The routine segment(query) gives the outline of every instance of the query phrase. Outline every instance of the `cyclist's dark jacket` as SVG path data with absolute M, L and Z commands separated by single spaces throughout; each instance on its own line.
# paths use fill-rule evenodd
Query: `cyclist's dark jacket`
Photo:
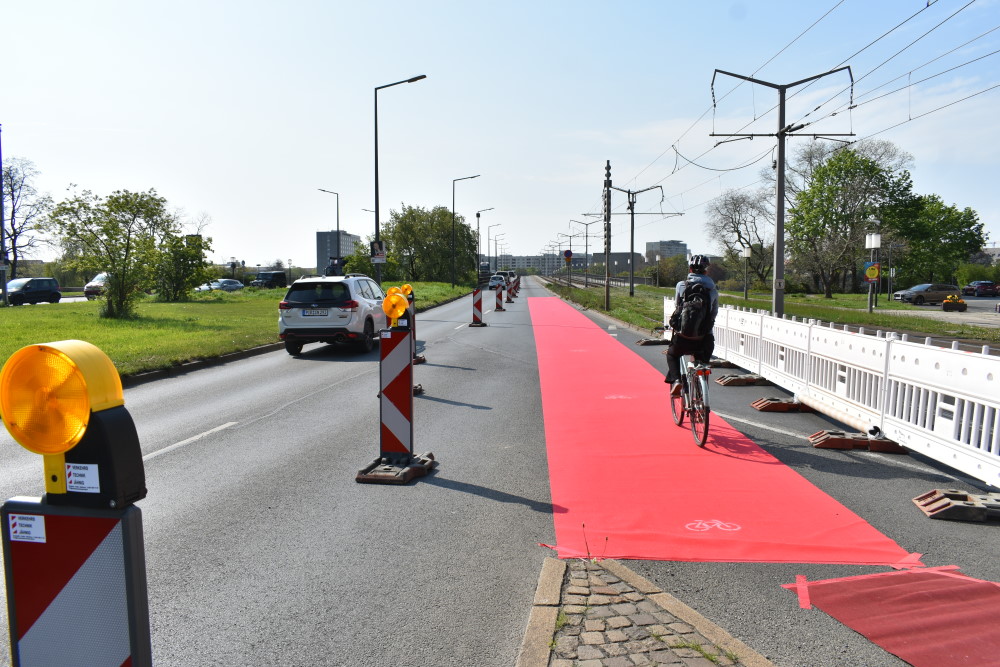
M 718 290 L 713 280 L 705 274 L 689 273 L 686 279 L 677 283 L 676 287 L 675 306 L 675 310 L 681 306 L 683 293 L 687 281 L 702 283 L 710 292 L 711 296 L 710 310 L 706 315 L 709 331 L 713 327 L 718 313 Z

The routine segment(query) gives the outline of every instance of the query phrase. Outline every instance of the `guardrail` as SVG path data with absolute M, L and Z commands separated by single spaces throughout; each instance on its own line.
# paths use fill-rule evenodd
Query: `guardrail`
M 920 344 L 894 332 L 852 331 L 814 320 L 772 317 L 767 311 L 742 310 L 728 306 L 720 309 L 715 325 L 716 355 L 762 376 L 793 393 L 797 400 L 874 437 L 886 436 L 904 446 L 991 485 L 1000 487 L 1000 357 L 991 355 L 987 346 L 976 352 L 960 350 L 956 341 L 948 348 L 937 347 L 929 337 Z M 664 298 L 665 319 L 673 309 L 673 300 Z

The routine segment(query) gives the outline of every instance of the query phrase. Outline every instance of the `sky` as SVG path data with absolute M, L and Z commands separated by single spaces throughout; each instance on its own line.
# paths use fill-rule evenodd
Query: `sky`
M 156 191 L 192 225 L 205 218 L 215 261 L 314 266 L 317 231 L 330 231 L 339 228 L 366 238 L 375 231 L 375 185 L 375 98 L 377 94 L 379 205 L 382 222 L 402 206 L 453 208 L 474 226 L 480 210 L 481 248 L 521 255 L 541 254 L 546 248 L 603 251 L 601 224 L 583 226 L 600 213 L 605 164 L 610 161 L 614 187 L 638 192 L 633 247 L 643 253 L 646 241 L 681 240 L 695 253 L 717 253 L 720 245 L 704 231 L 708 204 L 728 189 L 763 187 L 760 172 L 774 157 L 774 136 L 729 141 L 711 134 L 775 134 L 778 90 L 716 73 L 716 69 L 783 86 L 842 67 L 851 68 L 787 90 L 786 121 L 812 123 L 788 141 L 788 154 L 823 133 L 889 140 L 911 154 L 914 190 L 978 212 L 991 242 L 1000 241 L 999 89 L 1000 0 L 780 0 L 466 1 L 49 0 L 5 4 L 0 100 L 3 156 L 29 159 L 40 172 L 35 186 L 60 201 L 71 186 L 105 196 L 117 190 Z M 630 250 L 626 194 L 613 193 L 612 251 Z M 376 88 L 419 75 L 427 79 L 374 92 Z M 58 252 L 50 248 L 35 258 L 52 259 Z

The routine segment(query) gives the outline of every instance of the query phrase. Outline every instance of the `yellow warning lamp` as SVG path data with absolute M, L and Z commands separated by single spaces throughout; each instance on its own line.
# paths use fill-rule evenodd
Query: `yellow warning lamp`
M 136 454 L 142 497 L 145 493 L 140 450 L 134 424 L 125 409 L 121 380 L 113 364 L 104 352 L 90 343 L 78 339 L 26 346 L 10 356 L 0 373 L 0 417 L 13 438 L 29 451 L 43 455 L 47 494 L 67 494 L 68 464 L 75 465 L 89 504 L 107 507 L 103 500 L 124 501 L 124 497 L 136 495 L 136 489 L 120 493 L 125 486 L 135 486 Z M 85 440 L 86 446 L 78 447 Z
M 389 293 L 383 301 L 382 307 L 387 316 L 390 318 L 390 327 L 396 327 L 398 319 L 405 313 L 409 305 L 406 297 L 399 293 L 391 293 L 391 289 L 399 289 L 397 288 L 390 288 Z
M 400 287 L 392 286 L 393 287 L 389 287 L 386 291 L 387 296 L 393 295 L 396 294 L 401 294 L 403 293 Z
M 402 292 L 408 297 L 413 293 L 413 289 L 411 285 L 407 284 L 403 284 L 401 288 Z

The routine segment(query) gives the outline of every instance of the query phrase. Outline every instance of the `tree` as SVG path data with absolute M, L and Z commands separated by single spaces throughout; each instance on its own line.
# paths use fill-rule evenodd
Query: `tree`
M 840 149 L 824 163 L 813 170 L 810 185 L 798 193 L 786 224 L 789 251 L 798 261 L 806 264 L 827 298 L 832 298 L 833 287 L 842 275 L 855 280 L 857 265 L 864 259 L 866 234 L 881 220 L 883 211 L 905 201 L 911 190 L 909 175 L 905 170 L 897 177 L 872 160 L 850 149 Z
M 32 183 L 39 173 L 31 161 L 21 158 L 12 157 L 4 161 L 2 169 L 2 183 L 4 215 L 4 226 L 2 233 L 11 261 L 11 270 L 9 278 L 16 278 L 18 263 L 21 258 L 30 254 L 40 243 L 39 235 L 52 205 L 51 197 L 39 194 Z
M 403 205 L 400 211 L 391 211 L 389 221 L 384 224 L 380 235 L 386 246 L 387 260 L 383 268 L 383 280 L 442 281 L 451 281 L 453 263 L 452 242 L 452 214 L 449 208 L 437 206 L 429 211 L 423 208 Z M 477 269 L 475 231 L 466 225 L 462 216 L 456 216 L 454 224 L 455 233 L 454 260 L 457 282 L 470 283 L 476 280 Z
M 895 224 L 898 233 L 907 239 L 907 253 L 896 263 L 904 278 L 919 282 L 945 281 L 952 279 L 959 264 L 967 260 L 970 255 L 983 247 L 986 241 L 983 223 L 979 222 L 978 214 L 970 208 L 959 210 L 955 205 L 947 206 L 938 195 L 919 196 L 919 212 L 914 217 L 898 220 Z
M 709 203 L 707 226 L 711 237 L 715 238 L 728 264 L 738 266 L 740 275 L 743 271 L 742 248 L 752 248 L 752 254 L 748 262 L 748 269 L 758 281 L 765 282 L 771 271 L 773 260 L 774 215 L 768 204 L 771 193 L 765 190 L 750 192 L 730 189 Z
M 51 228 L 62 237 L 63 246 L 73 264 L 94 273 L 107 272 L 111 275 L 106 287 L 101 313 L 102 317 L 127 318 L 135 316 L 135 302 L 144 291 L 155 286 L 154 273 L 161 256 L 161 244 L 180 233 L 180 226 L 175 216 L 167 212 L 166 201 L 152 189 L 143 193 L 135 193 L 125 190 L 115 191 L 105 199 L 86 190 L 59 203 L 49 217 Z
M 206 253 L 211 251 L 212 238 L 206 238 L 199 234 L 180 235 L 168 233 L 161 243 L 159 260 L 155 275 L 157 299 L 161 301 L 174 302 L 187 300 L 195 287 L 211 281 L 214 277 L 213 267 L 205 260 Z

